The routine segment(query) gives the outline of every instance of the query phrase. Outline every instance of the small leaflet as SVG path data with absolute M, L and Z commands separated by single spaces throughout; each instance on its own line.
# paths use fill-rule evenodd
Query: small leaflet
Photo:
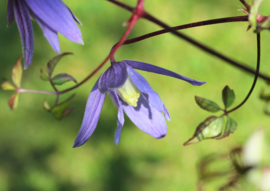
M 49 81 L 49 77 L 47 73 L 44 71 L 42 70 L 44 69 L 40 69 L 40 78 L 45 81 Z
M 67 110 L 71 109 L 69 108 L 68 107 L 70 103 L 75 96 L 75 94 L 74 94 L 67 99 L 61 103 L 57 105 L 50 109 L 50 111 L 57 119 L 61 119 L 72 111 L 73 110 L 69 111 L 66 110 L 69 109 Z
M 58 63 L 64 56 L 68 55 L 72 55 L 74 53 L 64 53 L 62 54 L 61 54 L 51 59 L 47 64 L 47 71 L 49 75 L 50 76 L 51 76 L 54 70 L 54 69 Z
M 212 101 L 207 99 L 196 96 L 195 95 L 195 100 L 196 102 L 201 108 L 210 112 L 214 112 L 212 113 L 222 110 L 219 106 L 219 105 Z
M 226 109 L 230 107 L 233 103 L 235 99 L 235 95 L 234 91 L 229 88 L 229 86 L 227 86 L 223 89 L 222 93 L 222 97 L 225 108 Z
M 204 122 L 200 123 L 195 132 L 192 138 L 190 139 L 185 143 L 184 142 L 184 146 L 192 144 L 195 144 L 205 139 L 212 139 L 216 138 L 222 134 L 222 130 L 224 125 L 224 117 L 209 116 Z
M 62 74 L 59 74 L 53 77 L 52 82 L 54 85 L 61 85 L 67 82 L 72 81 L 76 83 L 77 83 L 76 79 L 70 75 L 65 73 L 60 73 Z
M 222 136 L 217 138 L 218 139 L 222 139 L 226 137 L 227 137 L 237 129 L 237 122 L 228 116 L 227 115 L 227 119 L 226 126 L 224 132 Z
M 22 76 L 23 71 L 21 63 L 21 60 L 22 56 L 19 56 L 19 57 L 16 62 L 12 70 L 12 80 L 16 87 L 20 87 Z
M 16 93 L 10 97 L 9 101 L 8 102 L 9 105 L 12 110 L 14 110 L 18 107 L 18 103 L 19 93 L 18 92 Z
M 16 86 L 15 88 L 10 82 L 5 79 L 2 80 L 5 80 L 1 83 L 0 88 L 1 86 L 2 90 L 7 91 L 12 90 L 16 90 Z

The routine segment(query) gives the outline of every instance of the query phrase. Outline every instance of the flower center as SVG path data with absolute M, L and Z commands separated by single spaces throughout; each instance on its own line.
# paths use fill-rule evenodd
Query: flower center
M 120 97 L 126 102 L 130 105 L 137 107 L 137 103 L 140 96 L 140 92 L 135 85 L 134 85 L 129 76 L 128 77 L 126 81 L 122 87 L 116 90 L 116 92 L 118 95 Z

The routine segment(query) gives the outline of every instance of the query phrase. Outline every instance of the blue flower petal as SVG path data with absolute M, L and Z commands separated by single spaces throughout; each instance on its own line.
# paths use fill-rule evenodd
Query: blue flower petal
M 114 103 L 118 106 L 118 115 L 117 128 L 115 133 L 115 137 L 114 141 L 116 145 L 118 145 L 120 141 L 121 135 L 121 131 L 124 124 L 124 115 L 122 107 L 122 104 L 121 104 L 119 99 L 115 91 L 109 91 L 109 94 Z
M 85 111 L 82 125 L 80 130 L 77 136 L 73 147 L 77 147 L 80 146 L 86 142 L 90 137 L 95 129 L 97 125 L 99 118 L 106 94 L 101 94 L 98 88 L 98 81 L 97 81 L 92 90 L 88 99 Z
M 149 72 L 160 74 L 172 77 L 183 80 L 193 85 L 198 86 L 205 84 L 206 82 L 194 80 L 195 79 L 191 79 L 176 73 L 169 70 L 146 63 L 134 61 L 128 60 L 124 60 L 127 64 L 133 68 Z
M 72 15 L 74 20 L 79 24 L 82 26 L 82 23 L 80 21 L 69 8 L 69 7 L 66 6 Z
M 167 133 L 166 123 L 162 113 L 157 110 L 152 106 L 148 102 L 145 97 L 141 94 L 141 95 L 138 101 L 138 105 L 135 109 L 133 106 L 127 104 L 123 101 L 120 99 L 121 103 L 122 101 L 122 106 L 125 112 L 132 122 L 139 128 L 146 133 L 150 135 L 155 138 L 163 138 Z
M 75 42 L 78 43 L 83 44 L 83 42 L 80 30 L 74 20 L 73 16 L 70 12 L 69 10 L 64 3 L 60 0 L 25 0 L 35 16 L 36 19 L 37 17 L 50 27 L 52 29 L 60 33 L 70 40 Z
M 171 118 L 168 110 L 164 104 L 163 106 L 163 111 L 165 118 L 169 121 L 171 121 Z
M 101 93 L 107 93 L 108 89 L 114 90 L 113 89 L 119 88 L 124 85 L 128 77 L 127 68 L 126 70 L 127 65 L 124 63 L 114 63 L 101 75 L 98 86 Z
M 144 93 L 148 95 L 148 99 L 151 105 L 155 107 L 158 111 L 163 112 L 163 106 L 164 104 L 157 93 L 153 90 L 149 83 L 147 82 L 145 78 L 141 76 L 138 72 L 134 70 L 128 65 L 127 64 L 127 68 L 128 74 L 132 81 L 139 90 Z
M 49 27 L 38 18 L 36 18 L 36 20 L 42 29 L 44 34 L 44 35 L 50 44 L 53 49 L 59 54 L 60 54 L 60 48 L 58 36 L 57 31 L 55 31 Z
M 23 48 L 24 59 L 25 63 L 24 68 L 26 69 L 28 68 L 32 61 L 33 53 L 34 49 L 34 45 L 33 32 L 32 25 L 28 8 L 24 1 L 18 0 L 20 1 L 13 1 L 14 5 L 14 13 L 17 24 L 21 37 Z
M 8 20 L 8 27 L 13 23 L 15 19 L 14 12 L 13 4 L 13 0 L 8 0 L 7 8 Z

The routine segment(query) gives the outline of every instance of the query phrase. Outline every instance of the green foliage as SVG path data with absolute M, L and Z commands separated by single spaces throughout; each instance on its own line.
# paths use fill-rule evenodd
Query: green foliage
M 216 138 L 222 134 L 222 130 L 224 126 L 224 117 L 209 116 L 206 120 L 199 124 L 192 138 L 187 141 L 184 145 L 185 146 L 190 144 L 194 144 L 199 142 L 205 139 L 212 139 Z
M 11 96 L 8 102 L 9 105 L 12 110 L 15 110 L 18 106 L 19 93 L 17 91 L 15 94 Z
M 195 100 L 196 102 L 201 108 L 210 112 L 214 112 L 212 113 L 222 110 L 216 103 L 210 100 L 196 96 L 195 95 Z
M 47 73 L 42 70 L 44 69 L 40 69 L 40 78 L 45 81 L 49 81 L 49 77 Z
M 21 63 L 21 57 L 20 55 L 16 62 L 12 70 L 12 80 L 16 87 L 20 87 L 21 83 L 22 75 L 23 71 Z
M 235 131 L 237 127 L 237 123 L 233 119 L 228 116 L 227 108 L 229 108 L 233 103 L 235 99 L 235 95 L 234 91 L 229 88 L 229 86 L 225 86 L 225 87 L 222 92 L 222 98 L 225 108 L 221 109 L 218 104 L 210 100 L 196 96 L 195 99 L 196 102 L 201 108 L 210 112 L 213 112 L 224 111 L 224 114 L 218 117 L 214 116 L 209 117 L 198 126 L 193 137 L 187 141 L 187 142 L 183 144 L 186 145 L 197 143 L 204 139 L 222 139 L 229 136 L 229 135 Z M 226 126 L 224 126 L 224 116 L 228 117 L 227 118 Z
M 15 86 L 5 79 L 3 79 L 3 83 L 2 81 L 1 86 L 2 90 L 7 91 L 12 90 L 16 90 L 16 87 Z
M 55 68 L 58 63 L 64 56 L 68 55 L 72 55 L 74 53 L 65 53 L 61 54 L 51 59 L 47 64 L 47 72 L 49 75 L 50 76 L 51 76 Z
M 75 96 L 75 94 L 73 94 L 73 95 L 69 97 L 69 98 L 57 105 L 51 108 L 49 111 L 50 112 L 58 119 L 61 119 L 69 114 L 70 114 L 73 109 L 74 108 L 68 108 L 69 105 L 72 100 Z M 47 103 L 46 106 L 46 107 L 44 106 L 45 109 L 47 107 Z
M 225 106 L 225 109 L 229 108 L 233 103 L 235 99 L 235 96 L 234 91 L 229 88 L 229 86 L 227 86 L 223 89 L 222 94 L 222 99 Z
M 77 83 L 76 79 L 70 75 L 64 73 L 60 73 L 62 74 L 59 74 L 53 77 L 52 79 L 52 83 L 55 85 L 61 85 L 67 82 L 72 81 L 76 83 Z
M 218 138 L 218 139 L 222 139 L 228 136 L 232 133 L 237 129 L 237 122 L 228 116 L 227 115 L 227 120 L 225 129 L 223 135 Z

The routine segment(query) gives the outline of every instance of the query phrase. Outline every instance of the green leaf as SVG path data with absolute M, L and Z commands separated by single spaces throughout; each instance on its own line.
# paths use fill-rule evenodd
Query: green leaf
M 47 99 L 44 99 L 43 104 L 44 109 L 48 111 L 50 111 L 50 106 L 46 100 Z
M 51 59 L 47 64 L 47 71 L 49 75 L 50 76 L 51 76 L 54 70 L 54 69 L 58 63 L 64 56 L 68 55 L 72 55 L 74 53 L 64 53 L 62 54 L 61 54 Z
M 19 93 L 18 92 L 16 93 L 10 97 L 9 101 L 8 102 L 9 105 L 12 110 L 14 110 L 18 107 L 18 103 Z
M 2 80 L 5 80 L 1 83 L 0 88 L 1 86 L 2 90 L 6 91 L 11 90 L 16 90 L 16 86 L 15 88 L 10 82 L 5 79 Z
M 75 94 L 73 94 L 73 95 L 68 98 L 68 99 L 57 105 L 52 108 L 51 108 L 50 112 L 58 119 L 62 119 L 67 113 L 66 109 L 69 109 L 67 108 L 72 100 L 75 96 Z
M 216 103 L 210 100 L 196 96 L 195 95 L 195 100 L 196 102 L 201 108 L 210 112 L 216 112 L 220 110 L 222 110 Z
M 21 58 L 22 58 L 20 55 L 16 62 L 12 70 L 12 80 L 16 87 L 20 87 L 22 76 L 23 71 L 21 63 Z
M 45 81 L 49 81 L 49 77 L 47 73 L 48 72 L 43 71 L 43 69 L 40 69 L 40 78 Z
M 222 96 L 223 102 L 225 106 L 225 109 L 229 108 L 233 103 L 235 99 L 235 95 L 234 91 L 229 88 L 229 86 L 227 86 L 223 89 L 222 94 Z
M 204 139 L 212 139 L 216 138 L 222 134 L 222 130 L 224 125 L 224 119 L 223 117 L 209 116 L 204 122 L 200 123 L 195 132 L 192 138 L 188 140 L 188 141 L 184 143 L 184 146 L 197 143 L 203 140 Z
M 70 75 L 64 73 L 60 73 L 62 74 L 59 74 L 53 77 L 52 82 L 54 85 L 61 85 L 65 83 L 71 81 L 75 81 L 73 82 L 77 83 L 76 79 Z
M 227 117 L 227 121 L 226 126 L 224 132 L 222 136 L 217 138 L 218 139 L 222 139 L 226 137 L 227 137 L 237 129 L 237 122 L 228 116 Z
M 249 21 L 251 25 L 251 26 L 256 27 L 257 25 L 257 15 L 262 2 L 264 1 L 262 0 L 253 0 L 253 2 L 250 8 Z

